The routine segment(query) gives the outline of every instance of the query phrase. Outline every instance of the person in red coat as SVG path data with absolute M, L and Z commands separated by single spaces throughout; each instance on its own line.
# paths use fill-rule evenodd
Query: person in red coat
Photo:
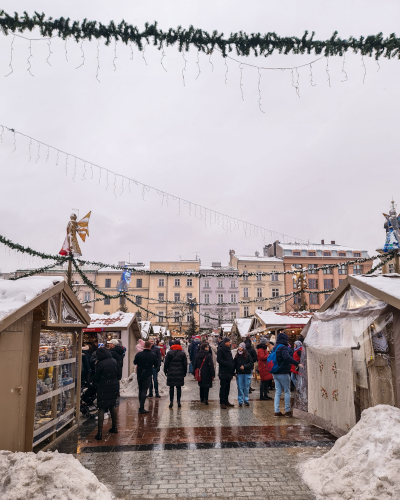
M 296 341 L 294 344 L 294 352 L 293 357 L 296 361 L 300 362 L 301 358 L 302 350 L 303 349 L 301 341 Z M 294 365 L 291 365 L 291 379 L 296 389 L 297 389 L 298 368 Z
M 257 352 L 258 368 L 261 380 L 260 389 L 260 400 L 272 400 L 272 398 L 268 396 L 268 381 L 273 379 L 273 377 L 269 370 L 267 361 L 269 354 L 267 346 L 267 340 L 264 336 L 260 339 L 260 343 L 257 347 Z

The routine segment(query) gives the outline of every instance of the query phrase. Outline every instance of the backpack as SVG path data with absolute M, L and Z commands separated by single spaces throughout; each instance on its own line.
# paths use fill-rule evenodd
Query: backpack
M 267 359 L 267 364 L 269 372 L 273 374 L 277 372 L 279 370 L 280 366 L 278 363 L 277 354 L 279 348 L 283 347 L 283 345 L 280 345 L 270 353 Z
M 205 356 L 201 365 L 200 368 L 196 368 L 195 373 L 194 375 L 196 380 L 199 382 L 201 382 L 201 370 L 205 361 L 205 360 L 207 356 Z

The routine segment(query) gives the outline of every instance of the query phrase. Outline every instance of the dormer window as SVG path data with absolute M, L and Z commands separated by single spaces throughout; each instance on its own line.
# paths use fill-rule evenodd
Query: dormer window
M 346 257 L 346 252 L 339 252 L 338 255 L 340 257 Z
M 316 256 L 316 252 L 315 251 L 312 251 L 308 252 L 308 255 L 312 257 L 315 257 Z
M 359 258 L 361 257 L 361 253 L 359 252 L 355 252 L 353 253 L 354 257 Z
M 301 256 L 301 252 L 299 251 L 293 251 L 292 254 L 294 256 Z
M 331 256 L 331 252 L 323 252 L 323 257 L 330 257 Z

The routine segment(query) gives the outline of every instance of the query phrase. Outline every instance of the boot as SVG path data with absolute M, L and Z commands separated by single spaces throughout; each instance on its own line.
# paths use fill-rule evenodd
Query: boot
M 224 404 L 228 407 L 234 407 L 234 404 L 231 404 L 229 401 Z
M 98 432 L 96 436 L 95 437 L 96 440 L 102 440 L 102 430 L 98 430 Z
M 181 408 L 181 404 L 179 400 L 178 401 L 178 408 Z
M 169 408 L 171 408 L 169 409 L 173 408 L 173 402 L 170 402 Z
M 141 414 L 145 414 L 150 413 L 150 411 L 143 409 L 139 409 L 139 412 L 137 413 Z
M 118 433 L 117 427 L 116 426 L 112 426 L 109 430 L 109 433 Z
M 151 391 L 147 397 L 148 398 L 152 398 L 153 397 L 153 393 Z
M 222 404 L 220 405 L 221 409 L 227 409 L 227 406 L 224 404 Z
M 161 397 L 157 391 L 155 397 L 157 398 L 161 398 Z

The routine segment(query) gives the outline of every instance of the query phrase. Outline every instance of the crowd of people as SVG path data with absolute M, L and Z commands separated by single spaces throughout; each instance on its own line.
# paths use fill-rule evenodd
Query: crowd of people
M 213 350 L 208 340 L 193 339 L 188 348 L 188 357 L 179 339 L 171 340 L 168 345 L 151 339 L 146 341 L 139 340 L 134 363 L 139 391 L 139 414 L 150 413 L 145 408 L 145 399 L 155 397 L 160 399 L 158 379 L 158 373 L 163 369 L 169 389 L 170 403 L 168 408 L 173 408 L 176 393 L 177 406 L 181 409 L 181 395 L 187 374 L 195 377 L 199 386 L 201 403 L 209 405 L 209 391 L 212 387 L 216 374 L 215 367 L 218 363 L 219 391 L 220 408 L 224 410 L 235 406 L 229 399 L 232 378 L 236 378 L 238 407 L 250 406 L 249 394 L 256 389 L 251 388 L 252 374 L 256 364 L 260 380 L 260 401 L 273 400 L 269 395 L 273 380 L 275 386 L 274 409 L 274 417 L 291 417 L 291 382 L 296 388 L 297 382 L 297 371 L 301 364 L 302 341 L 297 340 L 292 350 L 285 333 L 279 332 L 275 343 L 262 336 L 255 349 L 249 337 L 239 344 L 235 354 L 231 347 L 232 340 L 228 337 L 220 338 L 216 347 L 216 364 L 213 355 Z M 116 408 L 122 374 L 125 351 L 119 340 L 113 339 L 107 342 L 107 347 L 100 343 L 82 347 L 82 384 L 90 384 L 95 387 L 97 392 L 98 428 L 96 438 L 101 441 L 105 411 L 110 411 L 112 423 L 109 433 L 118 433 Z M 280 411 L 280 398 L 284 393 L 285 413 Z M 275 366 L 270 358 L 274 352 Z

